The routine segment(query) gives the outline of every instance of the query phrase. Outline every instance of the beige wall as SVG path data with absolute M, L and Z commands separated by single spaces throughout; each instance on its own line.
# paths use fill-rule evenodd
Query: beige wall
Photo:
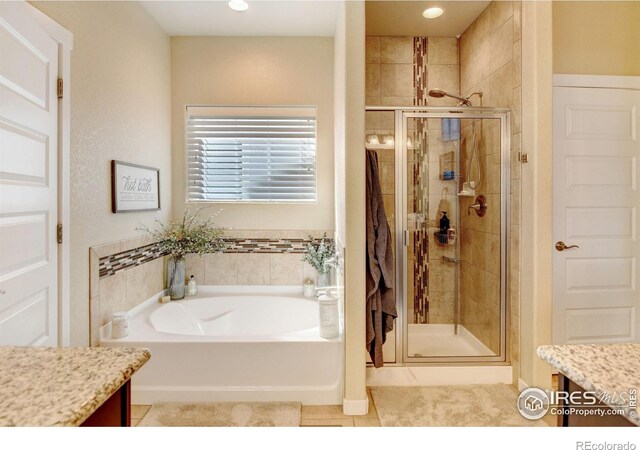
M 142 223 L 151 225 L 154 219 L 166 220 L 170 215 L 171 196 L 170 99 L 171 50 L 169 38 L 137 2 L 33 2 L 36 7 L 74 34 L 74 47 L 71 56 L 71 229 L 66 238 L 71 241 L 71 345 L 89 345 L 89 247 L 120 240 L 141 234 L 135 230 Z M 162 210 L 158 212 L 111 214 L 110 162 L 116 159 L 160 168 Z
M 343 248 L 346 244 L 346 126 L 346 49 L 344 23 L 344 9 L 341 5 L 334 41 L 334 175 L 335 197 L 335 235 L 337 243 Z
M 511 137 L 510 209 L 509 225 L 511 229 L 508 258 L 508 300 L 507 335 L 515 381 L 519 376 L 520 271 L 520 187 L 521 169 L 517 153 L 521 151 L 521 112 L 522 50 L 521 2 L 493 1 L 463 34 L 460 39 L 460 66 L 461 92 L 466 95 L 479 90 L 483 91 L 481 106 L 511 108 Z M 480 151 L 483 179 L 479 191 L 487 197 L 488 205 L 487 215 L 482 218 L 472 215 L 463 214 L 460 232 L 461 246 L 461 297 L 462 323 L 496 353 L 499 349 L 500 311 L 499 297 L 500 279 L 499 254 L 500 248 L 500 216 L 497 207 L 500 203 L 499 150 L 499 129 L 494 121 L 485 120 L 478 130 L 481 136 Z M 463 146 L 461 173 L 465 172 L 470 154 L 467 146 Z M 464 212 L 475 199 L 461 197 L 460 210 Z M 470 128 L 465 128 L 465 141 L 469 142 Z M 473 97 L 474 106 L 480 104 L 478 97 Z
M 552 5 L 548 2 L 522 2 L 522 103 L 528 106 L 522 110 L 522 152 L 529 154 L 529 163 L 522 166 L 522 234 L 521 307 L 520 338 L 521 366 L 520 377 L 526 385 L 544 388 L 551 388 L 551 367 L 536 356 L 537 346 L 551 343 L 552 243 L 552 85 Z
M 553 1 L 553 73 L 615 75 L 640 75 L 640 1 Z
M 224 210 L 216 220 L 218 224 L 236 229 L 303 230 L 334 230 L 334 169 L 333 134 L 334 130 L 333 89 L 333 38 L 327 37 L 172 37 L 172 81 L 173 181 L 174 215 L 181 215 L 184 208 L 184 117 L 185 105 L 311 105 L 317 107 L 317 204 L 214 204 L 211 211 Z
M 366 408 L 361 409 L 361 405 L 367 405 L 367 396 L 365 384 L 365 306 L 366 302 L 365 281 L 365 153 L 362 149 L 365 136 L 364 130 L 365 84 L 365 15 L 364 2 L 343 2 L 341 9 L 335 39 L 342 43 L 345 61 L 344 70 L 336 74 L 336 80 L 340 79 L 345 84 L 337 91 L 345 93 L 340 99 L 345 116 L 344 143 L 344 157 L 346 202 L 345 263 L 345 381 L 344 391 L 345 413 L 366 414 Z

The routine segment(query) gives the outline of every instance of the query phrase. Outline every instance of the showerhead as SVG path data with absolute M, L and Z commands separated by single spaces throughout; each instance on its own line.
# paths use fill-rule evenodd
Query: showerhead
M 458 106 L 471 106 L 470 97 L 474 95 L 478 95 L 482 97 L 482 91 L 472 93 L 467 97 L 462 97 L 458 95 L 450 93 L 440 89 L 433 89 L 428 92 L 429 97 L 442 98 L 446 96 L 449 97 L 454 98 L 460 101 Z
M 433 89 L 428 92 L 429 97 L 430 96 L 436 98 L 441 98 L 448 94 L 444 91 L 439 89 Z

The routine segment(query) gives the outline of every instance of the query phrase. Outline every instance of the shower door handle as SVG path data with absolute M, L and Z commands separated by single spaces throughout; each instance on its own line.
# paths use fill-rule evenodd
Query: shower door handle
M 408 230 L 403 230 L 403 245 L 406 246 L 407 246 L 409 241 L 408 234 Z

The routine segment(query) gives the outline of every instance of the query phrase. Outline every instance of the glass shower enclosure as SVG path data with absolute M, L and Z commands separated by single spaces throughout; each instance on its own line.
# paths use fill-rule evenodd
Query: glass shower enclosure
M 395 327 L 396 333 L 389 337 L 383 349 L 385 364 L 459 363 L 480 362 L 504 363 L 507 359 L 506 325 L 508 217 L 510 150 L 509 111 L 505 109 L 461 107 L 366 107 L 366 148 L 378 152 L 381 184 L 387 218 L 392 231 L 396 272 L 396 298 L 399 314 Z

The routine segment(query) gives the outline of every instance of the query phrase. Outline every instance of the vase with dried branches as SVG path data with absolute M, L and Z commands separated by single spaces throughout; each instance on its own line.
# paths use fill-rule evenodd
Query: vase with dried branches
M 158 221 L 158 227 L 153 230 L 146 227 L 141 228 L 157 241 L 158 249 L 164 254 L 169 255 L 166 276 L 169 293 L 172 300 L 182 299 L 185 295 L 185 255 L 190 254 L 197 254 L 202 256 L 223 251 L 225 246 L 224 237 L 224 229 L 216 226 L 214 222 L 214 216 L 206 219 L 198 219 L 202 209 L 198 209 L 193 212 L 186 210 L 182 218 L 178 220 L 172 219 L 167 226 Z

